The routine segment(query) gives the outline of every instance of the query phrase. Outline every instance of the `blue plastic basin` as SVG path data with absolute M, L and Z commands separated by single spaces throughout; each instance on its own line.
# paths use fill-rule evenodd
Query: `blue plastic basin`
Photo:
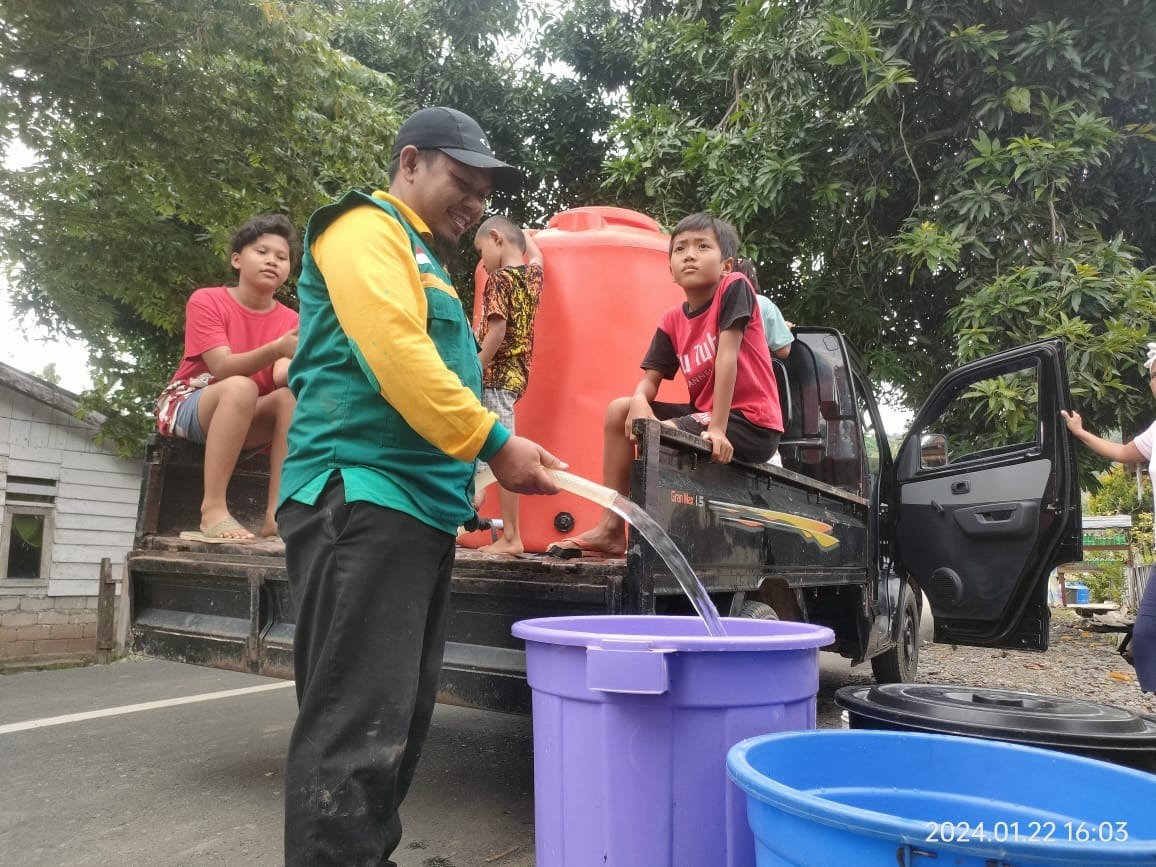
M 757 867 L 827 867 L 831 865 L 915 865 L 967 867 L 1038 865 L 1156 864 L 1156 776 L 1096 760 L 1031 747 L 953 736 L 901 732 L 825 730 L 771 734 L 742 741 L 729 750 L 727 764 L 731 779 L 747 793 L 748 818 L 756 840 Z

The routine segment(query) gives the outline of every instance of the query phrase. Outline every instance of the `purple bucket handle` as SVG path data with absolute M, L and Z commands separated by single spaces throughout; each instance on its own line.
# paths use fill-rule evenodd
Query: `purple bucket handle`
M 651 649 L 649 640 L 607 639 L 598 645 L 586 647 L 586 685 L 588 689 L 602 692 L 649 695 L 661 695 L 669 689 L 669 677 L 666 655 L 674 651 Z

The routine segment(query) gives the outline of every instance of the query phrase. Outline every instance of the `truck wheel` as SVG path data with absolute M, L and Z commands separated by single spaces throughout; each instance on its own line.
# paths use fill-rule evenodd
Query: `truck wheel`
M 908 588 L 904 593 L 903 609 L 899 627 L 896 646 L 871 659 L 872 668 L 875 679 L 879 684 L 894 683 L 914 683 L 917 679 L 918 660 L 920 640 L 919 633 L 920 610 L 917 595 Z
M 754 600 L 744 601 L 740 611 L 740 617 L 747 618 L 767 620 L 778 620 L 779 618 L 774 608 L 764 603 Z

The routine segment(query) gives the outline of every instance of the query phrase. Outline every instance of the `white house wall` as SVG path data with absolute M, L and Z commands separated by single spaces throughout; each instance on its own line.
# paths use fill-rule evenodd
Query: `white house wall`
M 51 566 L 47 596 L 95 596 L 98 592 L 100 560 L 109 556 L 117 570 L 132 547 L 140 488 L 142 461 L 118 458 L 110 445 L 98 446 L 93 440 L 95 430 L 91 425 L 8 388 L 0 387 L 0 507 L 7 501 L 7 478 L 11 476 L 49 479 L 57 481 Z

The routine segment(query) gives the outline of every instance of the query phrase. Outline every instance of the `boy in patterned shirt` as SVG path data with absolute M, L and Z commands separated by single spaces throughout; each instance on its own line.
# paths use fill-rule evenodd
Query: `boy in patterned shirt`
M 514 405 L 524 393 L 527 386 L 533 350 L 534 323 L 543 283 L 543 258 L 537 245 L 513 222 L 502 216 L 493 216 L 477 229 L 474 245 L 488 276 L 483 293 L 481 320 L 478 327 L 479 357 L 484 370 L 482 401 L 513 434 L 514 428 Z M 479 549 L 484 553 L 521 554 L 524 550 L 518 523 L 518 495 L 499 486 L 499 502 L 503 527 L 503 537 Z

